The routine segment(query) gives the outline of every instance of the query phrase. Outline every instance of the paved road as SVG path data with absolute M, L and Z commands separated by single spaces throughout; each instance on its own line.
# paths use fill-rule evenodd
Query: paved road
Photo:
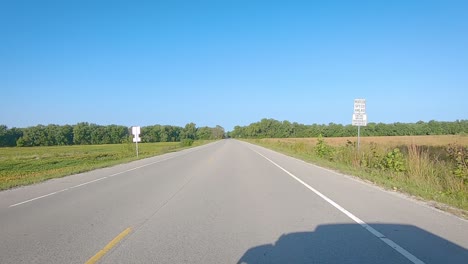
M 0 192 L 0 263 L 83 263 L 100 258 L 98 263 L 468 263 L 468 222 L 436 210 L 398 194 L 386 191 L 351 178 L 303 162 L 263 148 L 234 140 L 224 140 L 209 145 L 47 182 L 42 184 Z

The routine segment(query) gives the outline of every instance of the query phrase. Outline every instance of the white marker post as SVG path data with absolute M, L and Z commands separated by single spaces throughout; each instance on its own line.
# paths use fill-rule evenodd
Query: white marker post
M 354 112 L 352 121 L 352 125 L 354 126 L 358 126 L 358 143 L 357 148 L 359 152 L 360 144 L 360 127 L 363 126 L 367 126 L 366 102 L 366 100 L 364 99 L 355 99 L 354 102 Z
M 139 138 L 140 131 L 140 127 L 139 126 L 136 126 L 132 127 L 132 134 L 134 135 L 133 142 L 137 143 L 136 144 L 136 152 L 137 158 L 139 154 L 138 149 L 138 142 L 142 141 L 141 140 L 140 136 Z

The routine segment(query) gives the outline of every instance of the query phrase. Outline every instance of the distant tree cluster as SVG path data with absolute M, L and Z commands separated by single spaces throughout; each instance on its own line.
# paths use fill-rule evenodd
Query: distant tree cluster
M 21 147 L 34 146 L 80 145 L 103 144 L 115 144 L 127 142 L 131 139 L 131 132 L 129 127 L 118 125 L 110 125 L 104 126 L 82 122 L 75 125 L 40 125 L 24 128 L 9 128 L 4 125 L 0 125 L 0 147 L 10 147 L 17 146 Z M 184 127 L 161 125 L 148 126 L 142 127 L 141 132 L 142 142 L 177 142 L 186 139 L 194 140 L 217 139 L 224 138 L 225 133 L 223 128 L 219 126 L 213 128 L 207 127 L 203 127 L 197 128 L 194 123 L 189 123 Z
M 225 132 L 223 127 L 217 126 L 213 128 L 207 127 L 201 127 L 197 128 L 195 123 L 190 123 L 183 127 L 164 125 L 158 125 L 142 127 L 141 133 L 141 137 L 143 142 L 177 142 L 185 139 L 198 140 L 211 140 L 220 139 L 224 138 Z
M 357 127 L 350 125 L 344 125 L 332 123 L 325 125 L 316 124 L 308 125 L 300 124 L 296 122 L 292 123 L 288 121 L 280 121 L 273 119 L 263 119 L 259 122 L 253 123 L 247 126 L 236 126 L 233 131 L 229 133 L 229 136 L 235 138 L 293 138 L 316 137 L 320 135 L 327 137 L 340 137 L 355 136 L 357 132 Z M 361 135 L 366 136 L 395 136 L 418 135 L 443 135 L 468 134 L 468 120 L 459 120 L 452 122 L 441 122 L 432 120 L 428 122 L 420 121 L 416 123 L 393 123 L 389 124 L 379 123 L 369 123 L 367 127 L 362 127 L 361 131 Z

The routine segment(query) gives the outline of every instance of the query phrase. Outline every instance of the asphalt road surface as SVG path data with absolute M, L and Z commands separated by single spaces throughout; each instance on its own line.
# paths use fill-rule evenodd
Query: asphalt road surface
M 49 181 L 41 184 L 0 192 L 0 263 L 250 263 L 468 263 L 468 222 L 393 192 L 389 192 L 347 176 L 342 175 L 257 146 L 234 140 L 223 140 L 208 145 L 99 170 Z

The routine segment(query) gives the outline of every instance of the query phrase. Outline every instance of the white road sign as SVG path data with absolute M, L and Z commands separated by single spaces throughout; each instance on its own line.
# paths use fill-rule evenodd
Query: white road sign
M 367 126 L 366 102 L 366 100 L 364 99 L 354 99 L 354 113 L 352 119 L 352 125 L 354 126 L 358 126 L 358 141 L 357 148 L 359 152 L 360 144 L 360 127 L 363 126 Z
M 136 154 L 138 158 L 138 142 L 141 142 L 141 138 L 139 137 L 140 131 L 140 126 L 136 126 L 132 127 L 132 134 L 134 135 L 133 142 L 137 143 L 136 144 Z
M 366 100 L 364 99 L 354 99 L 354 112 L 352 120 L 352 125 L 355 126 L 367 126 L 366 104 Z
M 366 112 L 366 100 L 364 99 L 355 99 L 354 102 L 354 114 L 365 114 Z
M 367 126 L 367 114 L 353 114 L 352 123 L 353 126 Z
M 136 136 L 138 136 L 140 133 L 140 127 L 138 126 L 134 126 L 136 127 L 132 127 L 132 134 Z

